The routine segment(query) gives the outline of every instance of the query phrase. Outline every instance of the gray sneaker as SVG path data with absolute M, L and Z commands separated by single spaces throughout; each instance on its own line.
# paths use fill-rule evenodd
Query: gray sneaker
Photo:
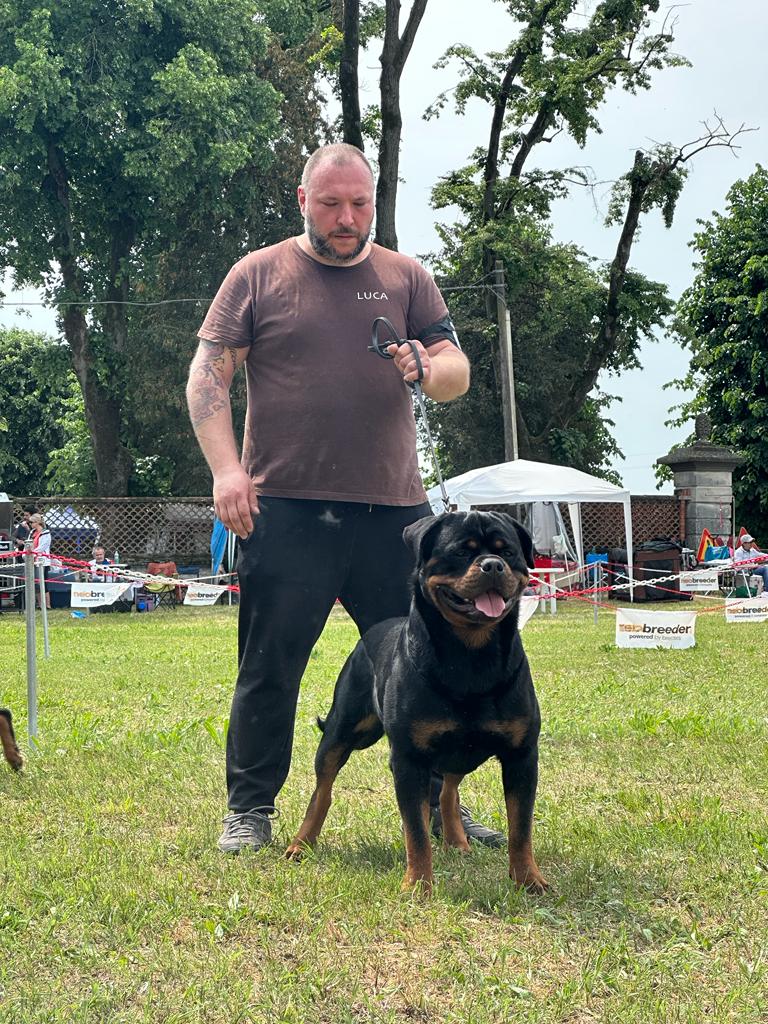
M 276 810 L 272 807 L 257 807 L 245 812 L 231 812 L 223 818 L 224 829 L 218 840 L 218 846 L 221 852 L 229 854 L 239 854 L 241 850 L 249 848 L 257 851 L 272 841 L 272 830 L 270 816 L 276 816 Z
M 481 824 L 473 819 L 471 813 L 467 807 L 461 804 L 459 808 L 461 822 L 468 840 L 492 848 L 499 848 L 507 845 L 507 840 L 504 834 Z M 439 806 L 429 808 L 432 821 L 432 834 L 439 838 L 442 834 L 442 817 Z

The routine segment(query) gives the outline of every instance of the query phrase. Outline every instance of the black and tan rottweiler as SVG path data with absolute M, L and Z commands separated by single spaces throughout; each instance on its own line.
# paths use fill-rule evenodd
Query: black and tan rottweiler
M 5 759 L 14 770 L 19 771 L 23 768 L 23 760 L 15 739 L 11 712 L 7 709 L 0 708 L 0 741 Z
M 467 852 L 469 847 L 459 816 L 459 786 L 464 776 L 492 757 L 500 760 L 509 831 L 509 875 L 517 884 L 539 893 L 548 887 L 536 864 L 531 845 L 532 819 L 537 782 L 539 710 L 527 660 L 517 627 L 519 599 L 528 581 L 528 568 L 533 566 L 531 537 L 523 527 L 507 514 L 471 511 L 423 519 L 405 529 L 404 538 L 417 556 L 409 617 L 386 620 L 365 633 L 339 675 L 329 716 L 317 722 L 324 732 L 314 761 L 317 783 L 303 822 L 285 855 L 294 860 L 316 842 L 329 809 L 334 780 L 353 750 L 368 748 L 386 733 L 390 744 L 390 761 L 406 842 L 407 868 L 402 888 L 421 887 L 428 895 L 433 879 L 428 800 L 431 770 L 437 770 L 445 776 L 440 803 L 444 844 Z

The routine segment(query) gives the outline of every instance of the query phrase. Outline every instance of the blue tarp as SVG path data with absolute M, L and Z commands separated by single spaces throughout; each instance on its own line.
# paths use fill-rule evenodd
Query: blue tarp
M 227 542 L 228 530 L 218 518 L 214 518 L 214 523 L 212 532 L 210 545 L 211 555 L 211 571 L 212 575 L 216 575 L 223 562 Z

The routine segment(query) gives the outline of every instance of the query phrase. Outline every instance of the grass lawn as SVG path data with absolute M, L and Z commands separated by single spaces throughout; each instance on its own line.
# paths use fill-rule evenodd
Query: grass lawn
M 340 777 L 335 802 L 316 853 L 297 866 L 282 861 L 282 849 L 299 823 L 312 788 L 316 714 L 327 711 L 337 670 L 356 636 L 345 616 L 332 617 L 311 659 L 300 698 L 292 772 L 281 796 L 276 845 L 253 855 L 225 859 L 214 847 L 225 806 L 223 743 L 235 667 L 235 610 L 181 609 L 144 615 L 95 615 L 78 622 L 65 611 L 51 613 L 51 660 L 39 662 L 41 748 L 20 778 L 0 765 L 0 1021 L 20 1024 L 263 1022 L 278 1024 L 559 1022 L 757 1024 L 768 1020 L 768 624 L 726 625 L 721 612 L 698 617 L 696 647 L 688 651 L 625 651 L 613 647 L 614 616 L 567 601 L 554 617 L 536 615 L 523 633 L 544 717 L 533 848 L 553 891 L 538 899 L 509 887 L 505 851 L 435 852 L 436 894 L 427 905 L 400 893 L 405 854 L 384 743 L 354 757 Z M 0 704 L 12 707 L 26 755 L 24 620 L 13 613 L 0 616 Z M 504 828 L 500 773 L 491 762 L 466 779 L 461 795 L 480 818 Z

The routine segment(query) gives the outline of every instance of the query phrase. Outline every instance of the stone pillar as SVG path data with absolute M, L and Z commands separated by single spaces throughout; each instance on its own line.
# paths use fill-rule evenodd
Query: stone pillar
M 733 470 L 745 461 L 743 456 L 728 449 L 710 442 L 711 422 L 707 414 L 700 414 L 696 419 L 696 441 L 691 445 L 673 450 L 657 460 L 657 464 L 670 466 L 673 470 L 675 495 L 686 502 L 686 523 L 685 536 L 686 546 L 696 551 L 704 528 L 714 536 L 719 534 L 727 536 L 733 532 L 733 499 L 732 478 Z

